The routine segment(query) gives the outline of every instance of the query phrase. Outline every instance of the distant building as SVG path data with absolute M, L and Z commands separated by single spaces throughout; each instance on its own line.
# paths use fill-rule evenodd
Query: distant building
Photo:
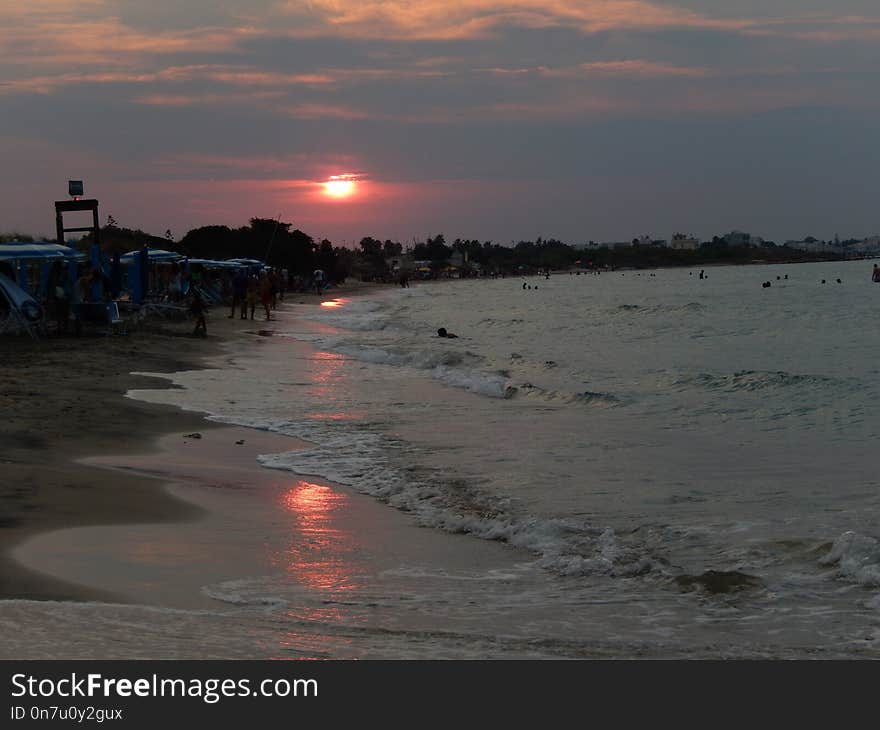
M 871 236 L 855 244 L 847 249 L 863 253 L 880 253 L 880 236 Z
M 699 240 L 690 235 L 686 235 L 682 233 L 673 233 L 669 247 L 675 250 L 694 250 L 699 249 L 701 244 Z
M 752 236 L 748 233 L 738 230 L 734 230 L 724 236 L 723 239 L 728 246 L 735 247 L 744 247 L 756 245 L 752 240 Z
M 632 244 L 641 247 L 667 247 L 667 241 L 660 239 L 655 239 L 647 235 L 643 235 L 636 239 L 633 239 Z

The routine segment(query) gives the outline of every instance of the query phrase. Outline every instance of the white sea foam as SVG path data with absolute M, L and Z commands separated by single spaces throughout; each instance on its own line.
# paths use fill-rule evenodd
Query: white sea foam
M 270 610 L 286 605 L 287 601 L 277 596 L 263 595 L 266 581 L 259 578 L 250 578 L 222 582 L 224 583 L 202 587 L 202 593 L 211 598 L 220 602 L 236 606 L 257 607 L 263 607 Z
M 619 547 L 613 530 L 576 519 L 550 519 L 519 516 L 509 501 L 433 472 L 403 469 L 398 465 L 409 457 L 406 444 L 366 430 L 346 428 L 338 424 L 296 423 L 243 423 L 239 425 L 253 425 L 288 434 L 316 444 L 310 449 L 258 457 L 263 466 L 326 479 L 375 497 L 415 516 L 421 524 L 488 540 L 500 540 L 535 553 L 543 567 L 569 575 L 582 574 L 628 575 L 647 572 L 655 565 L 650 559 Z
M 822 565 L 836 566 L 840 576 L 868 586 L 880 586 L 880 541 L 868 536 L 858 534 L 852 531 L 847 531 L 835 539 L 828 554 L 819 560 Z
M 466 350 L 408 347 L 387 348 L 368 344 L 362 345 L 348 342 L 342 337 L 311 334 L 296 335 L 296 339 L 312 343 L 319 347 L 338 353 L 359 361 L 375 364 L 412 368 L 429 372 L 432 377 L 450 386 L 459 388 L 488 397 L 499 398 L 511 397 L 516 391 L 503 374 L 482 371 L 477 367 L 483 358 Z

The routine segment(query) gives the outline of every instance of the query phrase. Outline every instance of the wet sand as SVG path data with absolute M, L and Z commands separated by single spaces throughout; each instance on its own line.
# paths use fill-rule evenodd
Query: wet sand
M 75 462 L 79 458 L 91 454 L 151 451 L 156 436 L 170 429 L 199 429 L 209 427 L 197 414 L 182 414 L 175 409 L 136 402 L 123 396 L 130 387 L 163 387 L 154 379 L 129 375 L 135 370 L 173 371 L 198 367 L 204 356 L 218 354 L 218 338 L 235 334 L 235 326 L 221 325 L 224 334 L 218 334 L 218 323 L 211 321 L 213 332 L 208 339 L 193 339 L 190 322 L 146 326 L 125 336 L 50 338 L 34 342 L 23 338 L 0 339 L 0 461 L 0 598 L 63 599 L 107 599 L 107 595 L 26 570 L 10 559 L 9 552 L 24 540 L 40 532 L 67 527 L 115 523 L 180 521 L 194 517 L 198 510 L 164 492 L 154 480 L 133 476 L 120 485 L 117 474 Z
M 264 573 L 272 568 L 262 547 L 264 538 L 257 523 L 250 519 L 255 492 L 272 490 L 294 480 L 290 476 L 261 468 L 256 461 L 259 454 L 293 450 L 305 444 L 295 439 L 251 429 L 213 426 L 193 432 L 175 432 L 152 439 L 149 452 L 107 454 L 82 460 L 81 467 L 92 469 L 119 486 L 145 482 L 152 499 L 182 508 L 167 519 L 148 519 L 127 524 L 118 523 L 69 526 L 29 537 L 12 550 L 16 563 L 56 580 L 63 576 L 93 596 L 104 595 L 105 601 L 183 609 L 216 609 L 219 603 L 200 591 L 200 586 Z
M 49 337 L 36 341 L 21 337 L 0 337 L 0 570 L 0 599 L 69 600 L 111 600 L 119 597 L 26 569 L 10 558 L 11 551 L 29 537 L 51 530 L 92 525 L 180 522 L 197 518 L 200 509 L 167 493 L 158 480 L 129 473 L 122 485 L 117 473 L 78 462 L 88 456 L 147 453 L 155 451 L 157 436 L 171 432 L 203 431 L 215 427 L 197 414 L 183 413 L 174 408 L 143 403 L 124 397 L 129 389 L 168 387 L 164 381 L 130 374 L 134 372 L 171 372 L 203 367 L 206 359 L 222 355 L 222 341 L 252 336 L 266 324 L 259 316 L 253 321 L 227 318 L 226 307 L 213 307 L 208 314 L 208 338 L 193 338 L 191 322 L 151 321 L 130 327 L 127 335 L 94 334 L 81 337 Z M 324 298 L 353 294 L 379 286 L 354 282 L 332 289 Z M 322 298 L 309 293 L 289 293 L 286 302 L 317 303 Z

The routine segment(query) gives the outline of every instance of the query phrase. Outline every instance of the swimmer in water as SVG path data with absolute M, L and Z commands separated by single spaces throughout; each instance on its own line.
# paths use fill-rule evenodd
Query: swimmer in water
M 457 335 L 449 332 L 443 326 L 437 330 L 437 336 L 443 338 L 457 338 Z

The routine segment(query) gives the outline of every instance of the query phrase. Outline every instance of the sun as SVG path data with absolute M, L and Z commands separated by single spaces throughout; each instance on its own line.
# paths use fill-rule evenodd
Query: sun
M 337 176 L 331 176 L 327 181 L 323 182 L 324 190 L 325 194 L 334 198 L 347 198 L 355 192 L 357 180 L 351 175 L 339 175 Z

